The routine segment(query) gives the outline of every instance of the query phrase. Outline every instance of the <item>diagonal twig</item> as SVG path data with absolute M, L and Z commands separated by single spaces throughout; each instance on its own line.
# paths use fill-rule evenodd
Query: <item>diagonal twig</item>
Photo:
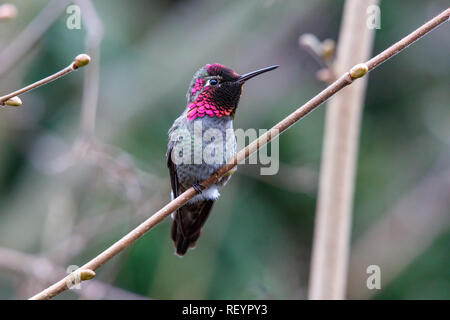
M 369 71 L 373 69 L 420 38 L 448 20 L 450 15 L 450 9 L 447 9 L 378 55 L 366 62 L 355 66 L 310 100 L 273 127 L 268 131 L 239 152 L 223 166 L 214 173 L 207 179 L 201 183 L 203 186 L 208 187 L 217 181 L 225 174 L 248 157 L 253 153 L 276 137 L 312 111 L 340 90 L 349 85 L 356 79 L 363 76 Z M 133 243 L 148 231 L 163 220 L 173 212 L 197 195 L 196 191 L 191 187 L 154 214 L 104 251 L 80 268 L 94 271 L 100 267 Z M 73 276 L 69 275 L 29 299 L 38 300 L 49 299 L 68 289 L 67 288 L 66 280 Z
M 87 65 L 90 61 L 90 57 L 85 54 L 79 54 L 70 65 L 59 71 L 47 77 L 29 85 L 6 95 L 0 97 L 0 105 L 4 105 L 7 101 L 24 93 L 32 90 L 43 85 L 51 82 L 76 70 L 81 67 Z
M 42 287 L 67 273 L 65 269 L 52 262 L 47 259 L 8 248 L 0 247 L 0 269 L 9 271 L 12 273 L 23 274 L 39 283 Z M 147 299 L 149 298 L 132 293 L 97 280 L 93 280 L 86 286 L 85 290 L 75 290 L 73 291 L 85 299 L 99 299 L 106 297 L 116 299 L 128 299 L 137 300 Z

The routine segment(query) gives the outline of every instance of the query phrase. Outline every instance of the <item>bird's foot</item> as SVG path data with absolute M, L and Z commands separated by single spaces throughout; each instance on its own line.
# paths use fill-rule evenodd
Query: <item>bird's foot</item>
M 194 183 L 192 186 L 194 189 L 198 194 L 202 194 L 202 192 L 205 188 L 202 184 L 198 183 Z

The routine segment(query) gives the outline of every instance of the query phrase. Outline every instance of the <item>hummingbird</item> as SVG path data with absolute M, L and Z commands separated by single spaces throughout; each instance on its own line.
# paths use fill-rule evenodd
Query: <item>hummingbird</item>
M 246 81 L 260 74 L 276 69 L 277 65 L 264 68 L 255 71 L 240 75 L 232 69 L 221 64 L 215 63 L 202 66 L 194 75 L 186 95 L 187 105 L 184 111 L 174 122 L 169 131 L 169 141 L 166 155 L 171 181 L 171 194 L 172 200 L 192 186 L 196 191 L 197 195 L 171 215 L 173 220 L 171 235 L 175 248 L 175 253 L 179 256 L 183 256 L 189 248 L 195 247 L 202 228 L 215 202 L 220 196 L 219 189 L 226 184 L 236 169 L 230 171 L 218 181 L 206 189 L 201 183 L 222 166 L 237 152 L 236 139 L 233 128 L 233 121 L 242 91 L 242 87 Z M 205 147 L 209 150 L 227 150 L 220 161 L 206 161 L 204 155 Z M 225 136 L 225 132 L 233 132 L 222 139 L 203 139 L 209 129 L 213 129 Z M 184 147 L 193 152 L 187 161 L 174 161 L 177 155 L 181 156 L 180 147 Z M 188 132 L 190 137 L 182 136 L 178 132 Z M 199 161 L 192 161 L 192 157 L 201 157 Z M 196 131 L 196 127 L 202 129 Z

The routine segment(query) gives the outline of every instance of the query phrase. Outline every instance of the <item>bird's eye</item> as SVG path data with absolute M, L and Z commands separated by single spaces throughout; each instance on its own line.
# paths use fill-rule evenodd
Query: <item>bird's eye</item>
M 209 82 L 209 84 L 214 86 L 218 84 L 219 83 L 217 79 L 210 79 Z

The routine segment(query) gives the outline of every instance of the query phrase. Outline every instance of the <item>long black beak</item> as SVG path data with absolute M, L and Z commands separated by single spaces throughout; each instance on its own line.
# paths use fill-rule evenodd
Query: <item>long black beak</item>
M 237 81 L 242 83 L 256 76 L 261 74 L 275 69 L 279 67 L 279 65 L 276 65 L 272 66 L 264 68 L 254 71 L 248 73 L 241 76 L 239 77 Z

